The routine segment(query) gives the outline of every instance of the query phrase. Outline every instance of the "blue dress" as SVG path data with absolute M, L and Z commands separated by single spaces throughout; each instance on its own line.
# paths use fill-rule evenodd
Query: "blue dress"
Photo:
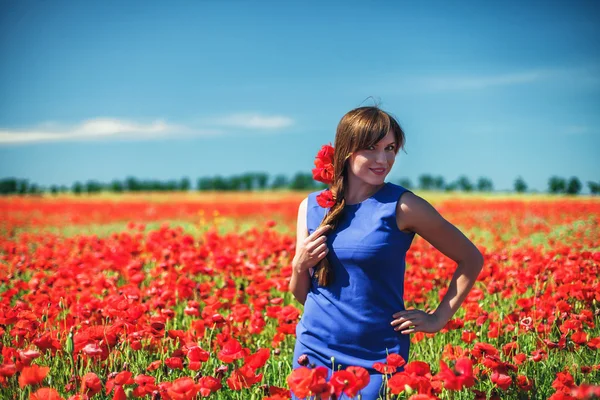
M 359 366 L 368 370 L 371 379 L 369 385 L 361 391 L 363 400 L 374 400 L 384 394 L 382 386 L 382 375 L 372 368 L 374 362 L 385 362 L 388 353 L 399 353 L 408 363 L 410 342 L 410 336 L 394 330 L 390 324 L 394 313 L 405 309 L 403 300 L 405 265 L 405 257 L 414 237 L 414 233 L 407 233 L 398 229 L 396 219 L 396 204 L 402 194 L 408 190 L 401 186 L 387 182 L 374 195 L 360 203 L 346 206 L 335 230 L 327 232 L 328 257 L 334 273 L 334 281 L 327 287 L 318 286 L 317 277 L 312 276 L 310 287 L 304 306 L 304 311 L 296 329 L 296 340 L 293 359 L 293 368 L 299 368 L 298 357 L 303 354 L 307 355 L 311 364 L 327 367 L 331 376 L 331 356 L 335 357 L 334 370 L 343 369 L 349 366 Z M 327 210 L 316 203 L 316 196 L 322 191 L 316 191 L 308 195 L 307 216 L 307 226 L 309 235 L 319 226 Z

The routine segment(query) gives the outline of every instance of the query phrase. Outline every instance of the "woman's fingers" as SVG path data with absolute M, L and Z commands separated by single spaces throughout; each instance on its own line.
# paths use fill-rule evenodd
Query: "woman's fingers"
M 308 253 L 312 256 L 317 255 L 324 251 L 328 248 L 326 244 L 324 244 L 326 243 L 322 244 L 318 247 L 312 251 L 311 251 Z
M 394 325 L 407 321 L 414 321 L 421 320 L 422 318 L 422 314 L 416 313 L 412 313 L 407 315 L 406 314 L 394 320 L 393 320 L 391 324 Z
M 394 329 L 397 331 L 399 330 L 403 330 L 412 326 L 416 326 L 415 327 L 419 325 L 419 323 L 415 321 L 416 322 L 410 321 L 406 321 L 401 324 L 395 327 Z
M 327 238 L 326 236 L 322 236 L 310 243 L 306 246 L 306 249 L 310 252 L 312 252 L 316 250 L 317 246 L 318 246 L 326 242 Z
M 413 309 L 409 310 L 404 310 L 397 312 L 392 315 L 393 318 L 404 317 L 411 316 L 409 315 L 424 313 L 420 310 Z
M 318 228 L 311 234 L 304 239 L 304 244 L 308 244 L 314 240 L 323 233 L 332 227 L 329 225 L 325 225 Z
M 328 249 L 327 249 L 318 255 L 318 259 L 320 260 L 326 256 L 328 252 Z

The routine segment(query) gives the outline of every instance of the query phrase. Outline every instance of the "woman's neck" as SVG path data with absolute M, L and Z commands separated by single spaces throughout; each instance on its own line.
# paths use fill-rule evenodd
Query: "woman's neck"
M 369 198 L 379 191 L 385 184 L 375 185 L 370 184 L 358 178 L 354 177 L 349 179 L 344 191 L 344 197 L 347 204 L 355 204 L 360 203 Z

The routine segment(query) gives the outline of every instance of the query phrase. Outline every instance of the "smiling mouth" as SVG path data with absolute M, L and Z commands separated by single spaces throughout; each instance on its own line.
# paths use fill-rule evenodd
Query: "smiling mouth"
M 385 169 L 370 169 L 374 172 L 381 173 L 385 171 Z

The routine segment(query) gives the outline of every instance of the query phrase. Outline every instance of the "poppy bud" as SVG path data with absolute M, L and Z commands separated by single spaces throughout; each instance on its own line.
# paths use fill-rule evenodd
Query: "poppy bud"
M 307 355 L 306 354 L 302 354 L 302 355 L 298 357 L 298 364 L 302 366 L 307 366 L 309 363 L 309 359 Z
M 222 365 L 215 369 L 215 375 L 216 379 L 221 379 L 224 375 L 225 373 L 228 369 L 228 367 L 224 365 Z

